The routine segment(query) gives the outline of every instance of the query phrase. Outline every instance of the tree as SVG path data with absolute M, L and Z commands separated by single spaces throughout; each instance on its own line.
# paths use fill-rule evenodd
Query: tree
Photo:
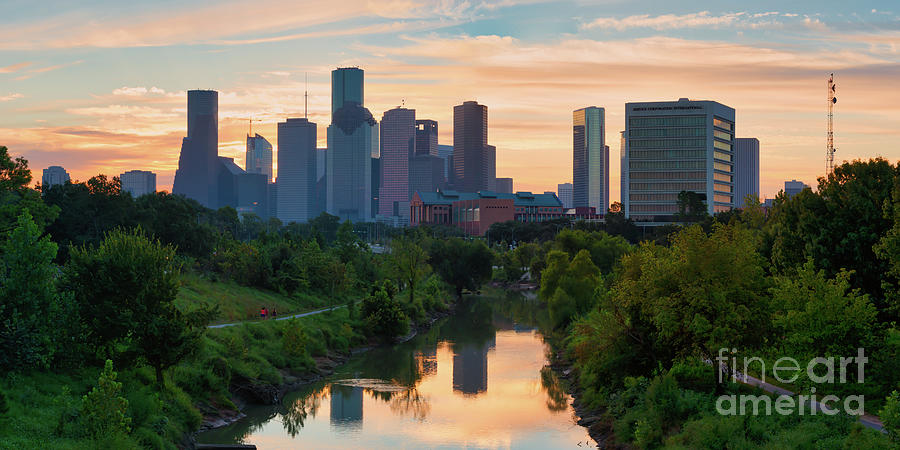
M 394 276 L 408 287 L 410 304 L 414 304 L 416 287 L 419 281 L 428 275 L 431 268 L 428 263 L 429 256 L 426 250 L 422 247 L 410 237 L 392 239 L 390 246 L 390 265 Z
M 34 222 L 27 210 L 18 219 L 16 228 L 8 232 L 6 238 L 0 245 L 0 319 L 0 366 L 4 371 L 30 367 L 47 366 L 54 352 L 54 323 L 57 297 L 55 282 L 56 269 L 52 262 L 56 255 L 57 245 L 41 234 L 39 227 Z
M 6 232 L 16 226 L 17 220 L 25 210 L 33 216 L 34 221 L 40 229 L 44 229 L 55 220 L 59 213 L 59 208 L 46 204 L 42 200 L 39 192 L 29 187 L 32 177 L 26 160 L 20 156 L 12 160 L 6 147 L 0 145 L 0 232 Z
M 140 229 L 132 231 L 117 230 L 109 233 L 97 248 L 83 247 L 74 249 L 64 272 L 64 287 L 72 292 L 77 303 L 80 317 L 86 327 L 88 341 L 96 345 L 103 355 L 118 355 L 117 344 L 126 345 L 156 370 L 157 382 L 162 382 L 163 370 L 189 355 L 196 346 L 207 321 L 215 313 L 207 308 L 184 314 L 176 308 L 174 302 L 178 291 L 180 266 L 176 260 L 174 248 L 162 245 L 158 240 L 149 240 Z
M 394 295 L 395 290 L 387 283 L 376 287 L 372 294 L 363 299 L 361 306 L 361 312 L 366 324 L 369 333 L 385 340 L 408 333 L 409 325 L 409 319 L 404 312 L 400 304 L 396 299 Z
M 443 240 L 432 240 L 428 250 L 429 258 L 429 263 L 438 275 L 448 284 L 454 287 L 458 299 L 462 297 L 463 289 L 477 290 L 482 284 L 491 279 L 493 263 L 493 254 L 482 241 L 466 241 L 460 238 L 451 238 Z
M 120 433 L 124 434 L 130 431 L 131 418 L 127 417 L 128 405 L 128 400 L 122 397 L 122 383 L 117 381 L 117 374 L 113 369 L 113 364 L 111 360 L 106 360 L 104 368 L 99 377 L 98 385 L 82 398 L 82 409 L 81 413 L 84 421 L 86 430 L 92 438 L 97 439 Z
M 674 216 L 677 221 L 682 222 L 697 222 L 702 220 L 708 215 L 705 200 L 705 195 L 692 191 L 681 191 L 678 195 L 678 200 L 677 202 L 679 211 Z

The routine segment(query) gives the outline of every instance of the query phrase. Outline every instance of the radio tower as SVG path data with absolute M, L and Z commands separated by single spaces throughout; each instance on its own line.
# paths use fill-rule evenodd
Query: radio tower
M 835 94 L 836 90 L 836 86 L 834 82 L 833 72 L 829 78 L 827 84 L 827 106 L 828 110 L 827 119 L 827 138 L 826 161 L 826 176 L 827 176 L 833 173 L 834 163 L 834 154 L 835 152 L 833 138 L 833 110 L 837 100 Z

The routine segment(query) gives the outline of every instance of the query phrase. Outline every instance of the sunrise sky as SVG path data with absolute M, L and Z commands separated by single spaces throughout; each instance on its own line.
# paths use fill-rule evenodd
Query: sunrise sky
M 304 75 L 308 74 L 310 119 L 318 123 L 320 146 L 324 148 L 330 101 L 330 69 L 354 64 L 366 70 L 366 105 L 376 117 L 403 101 L 421 117 L 439 120 L 441 144 L 452 144 L 452 106 L 473 98 L 489 107 L 489 142 L 497 147 L 497 175 L 514 177 L 516 190 L 549 191 L 572 178 L 571 110 L 592 105 L 606 107 L 607 140 L 611 153 L 610 200 L 619 200 L 619 131 L 624 129 L 624 102 L 674 100 L 683 97 L 718 101 L 737 109 L 737 136 L 760 139 L 761 193 L 771 198 L 792 177 L 812 184 L 824 171 L 826 84 L 828 73 L 835 72 L 839 98 L 835 116 L 836 160 L 873 157 L 900 158 L 900 5 L 894 2 L 794 1 L 717 2 L 685 1 L 397 1 L 329 0 L 229 2 L 65 0 L 45 1 L 3 0 L 0 4 L 0 142 L 15 155 L 25 155 L 38 181 L 41 168 L 62 164 L 76 180 L 138 168 L 158 172 L 158 189 L 170 190 L 186 125 L 186 89 L 206 88 L 220 91 L 220 155 L 234 157 L 241 167 L 249 117 L 254 119 L 253 129 L 276 144 L 276 122 L 303 115 Z

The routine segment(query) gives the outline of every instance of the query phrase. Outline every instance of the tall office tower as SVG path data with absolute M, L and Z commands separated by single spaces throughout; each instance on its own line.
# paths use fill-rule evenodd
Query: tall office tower
M 503 193 L 510 194 L 514 193 L 513 186 L 513 178 L 496 178 L 496 187 L 495 191 L 498 193 Z
M 348 102 L 334 114 L 334 121 L 328 128 L 328 149 L 326 165 L 326 211 L 330 214 L 338 216 L 341 220 L 368 221 L 372 218 L 372 135 L 376 122 L 369 111 L 360 105 Z
M 574 192 L 574 188 L 573 183 L 563 183 L 558 185 L 557 196 L 565 209 L 569 209 L 574 208 L 573 196 Z
M 438 156 L 427 154 L 416 155 L 410 159 L 409 180 L 409 191 L 410 199 L 415 192 L 434 192 L 445 187 L 445 183 L 444 172 L 445 168 L 443 159 Z
M 173 192 L 196 200 L 204 206 L 216 209 L 218 198 L 217 192 L 218 156 L 218 92 L 210 90 L 192 90 L 188 93 L 187 109 L 188 123 L 187 136 L 183 140 L 177 169 L 173 186 Z
M 371 190 L 372 194 L 371 205 L 371 210 L 373 213 L 378 211 L 379 203 L 379 197 L 381 186 L 381 157 L 371 157 Z
M 489 177 L 490 162 L 485 154 L 491 151 L 487 148 L 488 114 L 487 107 L 474 101 L 467 101 L 460 105 L 454 106 L 454 135 L 453 166 L 455 189 L 464 192 L 476 192 L 489 189 L 490 182 Z
M 123 191 L 130 192 L 133 197 L 136 198 L 146 194 L 151 194 L 156 192 L 156 174 L 150 171 L 133 170 L 124 172 L 120 176 L 121 186 Z
M 621 168 L 625 167 L 626 155 L 627 142 L 626 141 L 625 131 L 620 131 L 620 204 L 624 204 L 624 192 L 626 192 L 625 182 L 625 178 L 621 176 L 622 171 Z
M 346 68 L 338 68 L 332 71 L 332 124 L 334 121 L 334 114 L 348 102 L 359 105 L 364 105 L 364 70 L 354 67 L 348 67 Z
M 626 154 L 622 167 L 622 176 L 625 181 L 622 197 L 626 217 L 648 224 L 661 224 L 673 222 L 678 209 L 678 194 L 683 191 L 691 191 L 699 194 L 706 203 L 709 215 L 734 208 L 734 183 L 733 152 L 735 125 L 735 109 L 713 101 L 693 101 L 683 98 L 677 101 L 626 104 Z
M 373 118 L 374 124 L 372 127 L 371 152 L 371 158 L 381 158 L 380 135 L 380 124 Z M 378 210 L 377 209 L 372 211 L 373 213 Z
M 734 197 L 735 207 L 739 208 L 744 206 L 746 197 L 750 195 L 759 200 L 759 141 L 755 138 L 735 138 L 734 165 Z
M 46 169 L 43 169 L 42 176 L 42 187 L 47 188 L 54 185 L 63 185 L 70 180 L 70 176 L 62 166 L 51 166 Z
M 277 183 L 278 187 L 277 206 L 278 219 L 285 223 L 296 222 L 300 223 L 308 221 L 316 216 L 316 204 L 317 158 L 318 151 L 316 147 L 317 137 L 317 125 L 304 118 L 289 118 L 284 122 L 278 123 L 278 172 Z
M 415 121 L 416 130 L 415 141 L 415 155 L 421 155 L 426 154 L 438 156 L 438 123 L 433 120 L 424 119 Z
M 807 188 L 811 187 L 801 181 L 793 180 L 784 182 L 784 191 L 787 197 L 791 197 L 798 194 Z
M 444 160 L 444 177 L 448 184 L 452 184 L 450 182 L 453 170 L 452 165 L 452 161 L 453 145 L 442 145 L 438 144 L 437 155 Z
M 409 181 L 409 168 L 410 158 L 414 155 L 417 138 L 417 132 L 415 116 L 415 110 L 399 107 L 384 112 L 380 127 L 380 136 L 381 149 L 380 153 L 381 171 L 381 183 L 379 198 L 378 214 L 382 216 L 399 217 L 405 218 L 408 223 L 410 194 Z
M 574 207 L 594 207 L 597 214 L 605 214 L 609 204 L 609 162 L 608 147 L 605 143 L 605 109 L 593 106 L 573 111 L 573 201 Z
M 325 174 L 325 168 L 327 156 L 327 148 L 318 148 L 316 152 L 317 180 L 321 180 Z
M 245 162 L 245 171 L 249 173 L 265 174 L 271 182 L 273 175 L 273 147 L 262 135 L 256 134 L 253 136 L 247 135 Z
M 485 147 L 484 158 L 485 175 L 487 184 L 487 190 L 492 191 L 497 191 L 496 182 L 496 146 L 488 145 Z
M 234 163 L 234 159 L 220 156 L 218 160 L 217 185 L 217 208 L 228 206 L 235 208 L 239 214 L 248 213 L 254 214 L 262 218 L 269 217 L 268 198 L 268 176 L 260 173 L 248 173 Z

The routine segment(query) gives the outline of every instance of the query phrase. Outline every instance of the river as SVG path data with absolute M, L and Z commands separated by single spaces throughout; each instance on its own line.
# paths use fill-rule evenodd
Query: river
M 197 442 L 222 444 L 251 443 L 262 449 L 315 448 L 502 448 L 533 449 L 595 447 L 585 429 L 577 425 L 570 398 L 559 386 L 556 377 L 546 368 L 548 348 L 537 327 L 544 316 L 535 301 L 510 292 L 507 296 L 468 298 L 462 302 L 453 316 L 437 322 L 427 331 L 400 345 L 374 349 L 354 357 L 328 378 L 287 395 L 280 406 L 253 406 L 245 409 L 246 417 L 228 426 L 200 434 Z

